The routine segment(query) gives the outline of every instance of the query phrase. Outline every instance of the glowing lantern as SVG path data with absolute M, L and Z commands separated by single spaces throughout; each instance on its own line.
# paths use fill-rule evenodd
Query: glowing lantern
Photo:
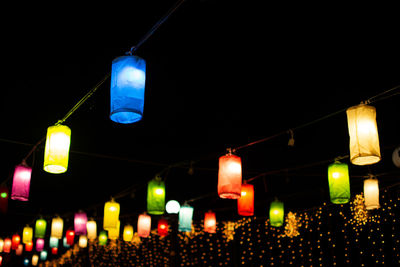
M 64 237 L 63 240 L 63 244 L 64 248 L 69 248 L 70 246 L 67 242 L 67 237 Z
M 284 219 L 284 203 L 276 200 L 272 202 L 271 201 L 269 213 L 270 225 L 274 227 L 279 227 L 283 225 Z
M 167 202 L 166 207 L 165 207 L 168 214 L 178 214 L 180 209 L 180 205 L 178 201 L 174 200 L 171 200 Z
M 44 165 L 44 170 L 47 172 L 57 174 L 66 172 L 68 167 L 69 149 L 70 147 L 71 131 L 69 127 L 64 125 L 57 125 L 48 127 L 47 132 L 45 148 Z
M 28 201 L 29 195 L 31 176 L 32 168 L 29 167 L 23 164 L 21 165 L 17 165 L 15 169 L 13 179 L 12 190 L 11 199 L 16 200 L 24 201 Z
M 229 149 L 227 154 L 219 158 L 218 184 L 218 194 L 221 198 L 232 199 L 236 199 L 240 198 L 241 194 L 242 175 L 242 171 L 241 158 L 235 155 L 231 154 Z
M 82 212 L 79 212 L 75 214 L 74 220 L 74 224 L 75 234 L 78 235 L 86 235 L 87 233 L 86 225 L 87 223 L 87 217 L 86 213 Z
M 137 228 L 137 232 L 139 236 L 145 238 L 149 237 L 151 229 L 151 217 L 148 215 L 144 213 L 145 214 L 140 214 L 138 218 Z
M 32 262 L 32 266 L 37 266 L 38 265 L 39 257 L 38 255 L 33 255 L 32 257 L 31 264 Z
M 69 246 L 70 244 L 70 246 L 74 244 L 75 232 L 72 230 L 67 230 L 66 234 L 65 238 L 66 236 L 66 241 Z
M 44 238 L 46 233 L 46 228 L 47 224 L 46 220 L 42 219 L 38 219 L 37 221 L 36 219 L 35 230 L 35 238 Z
M 3 252 L 8 253 L 10 253 L 12 245 L 12 240 L 9 238 L 5 238 L 4 241 Z
M 32 241 L 33 235 L 33 229 L 31 227 L 27 226 L 25 228 L 24 226 L 23 233 L 22 242 L 25 244 Z
M 253 216 L 254 214 L 254 186 L 251 184 L 242 184 L 241 191 L 241 197 L 237 200 L 238 208 L 238 214 L 244 216 Z
M 4 240 L 0 238 L 0 253 L 3 252 L 4 244 Z
M 3 259 L 1 255 L 0 256 L 0 267 L 2 265 L 2 261 Z
M 192 227 L 193 207 L 190 206 L 186 204 L 184 204 L 181 208 L 179 214 L 179 225 L 178 230 L 180 231 L 187 232 L 191 232 L 192 228 Z
M 106 231 L 101 231 L 99 235 L 98 241 L 99 239 L 99 245 L 103 245 L 102 246 L 107 244 L 107 238 L 108 240 L 107 233 Z
M 165 185 L 164 181 L 160 180 L 162 179 L 158 177 L 149 182 L 148 184 L 147 199 L 147 212 L 150 214 L 156 215 L 160 215 L 164 213 L 165 205 Z
M 120 205 L 112 199 L 110 200 L 112 201 L 106 202 L 104 209 L 103 228 L 106 230 L 116 228 L 119 221 L 119 219 Z
M 60 240 L 54 237 L 50 237 L 49 243 L 49 247 L 51 248 L 58 247 L 59 241 Z
M 79 238 L 79 239 L 78 243 L 80 248 L 86 248 L 88 243 L 88 240 L 86 236 L 85 235 L 81 235 Z
M 33 250 L 33 241 L 32 241 L 25 243 L 25 251 L 30 252 Z
M 91 220 L 86 223 L 87 230 L 87 236 L 89 240 L 93 240 L 96 239 L 97 235 L 97 225 L 96 221 L 92 220 Z
M 377 179 L 373 178 L 369 178 L 364 180 L 364 190 L 365 208 L 368 210 L 376 209 L 380 208 L 379 197 L 379 184 Z
M 59 217 L 57 217 L 52 219 L 51 232 L 51 236 L 57 238 L 57 239 L 61 239 L 63 234 L 63 219 Z
M 17 247 L 16 252 L 15 252 L 17 256 L 18 256 L 22 255 L 23 251 L 23 244 L 19 244 Z
M 40 238 L 39 238 L 37 239 L 36 240 L 36 251 L 39 252 L 43 250 L 44 248 L 45 243 L 44 239 Z
M 25 258 L 24 261 L 24 266 L 29 266 L 29 259 Z
M 19 244 L 20 244 L 21 240 L 20 236 L 17 234 L 16 234 L 12 236 L 12 250 L 16 250 L 17 249 Z
M 8 208 L 8 191 L 7 187 L 0 187 L 0 212 L 2 213 L 6 213 Z
M 331 202 L 335 204 L 344 204 L 350 201 L 350 193 L 349 170 L 347 164 L 336 161 L 336 162 L 328 166 L 328 177 L 330 197 Z
M 162 237 L 167 236 L 168 234 L 168 227 L 169 229 L 168 221 L 165 219 L 159 219 L 158 223 L 157 232 L 158 230 L 158 235 Z
M 44 250 L 40 252 L 40 260 L 45 261 L 47 260 L 48 252 L 45 250 Z
M 362 104 L 348 108 L 347 111 L 348 127 L 350 139 L 350 162 L 356 165 L 370 165 L 379 162 L 381 158 L 377 125 L 376 120 L 376 111 L 375 107 L 363 104 Z
M 132 123 L 141 120 L 143 113 L 145 90 L 146 66 L 145 60 L 144 60 L 139 57 L 130 55 L 128 56 L 122 56 L 114 59 L 112 63 L 111 84 L 110 94 L 111 106 L 110 119 L 115 122 L 126 124 Z
M 57 247 L 53 247 L 51 248 L 51 252 L 53 255 L 57 255 L 58 253 L 58 248 Z
M 117 226 L 116 228 L 112 228 L 108 229 L 108 238 L 111 240 L 115 240 L 119 238 L 120 230 L 120 221 L 118 221 Z
M 204 232 L 211 233 L 216 233 L 216 215 L 214 212 L 210 211 L 209 211 L 205 213 L 204 224 Z
M 123 240 L 127 242 L 130 242 L 132 239 L 134 234 L 133 227 L 131 225 L 127 225 L 124 227 L 123 236 Z

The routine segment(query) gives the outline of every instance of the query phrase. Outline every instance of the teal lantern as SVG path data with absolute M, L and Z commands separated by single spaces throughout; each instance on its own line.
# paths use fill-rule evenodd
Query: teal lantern
M 283 225 L 284 221 L 284 203 L 277 200 L 276 200 L 272 202 L 271 201 L 269 213 L 270 225 L 274 227 L 279 227 Z
M 331 202 L 335 204 L 344 204 L 349 202 L 350 198 L 350 190 L 349 173 L 349 169 L 347 164 L 336 161 L 334 163 L 328 166 L 328 177 L 330 197 Z
M 156 177 L 156 178 L 152 180 L 148 183 L 147 198 L 147 212 L 152 215 L 161 215 L 164 213 L 165 205 L 165 185 L 164 181 L 162 181 L 160 177 Z
M 192 230 L 192 225 L 193 211 L 194 211 L 193 207 L 190 206 L 186 204 L 185 204 L 180 208 L 179 215 L 179 225 L 178 230 L 184 232 L 191 232 Z
M 59 242 L 58 238 L 54 237 L 50 237 L 49 244 L 50 248 L 58 248 L 58 244 Z
M 40 260 L 42 261 L 46 261 L 47 260 L 47 256 L 48 254 L 46 250 L 42 250 L 44 251 L 41 251 L 40 256 Z
M 46 228 L 47 224 L 46 220 L 45 220 L 41 218 L 41 219 L 36 220 L 35 229 L 35 238 L 44 238 L 46 234 Z

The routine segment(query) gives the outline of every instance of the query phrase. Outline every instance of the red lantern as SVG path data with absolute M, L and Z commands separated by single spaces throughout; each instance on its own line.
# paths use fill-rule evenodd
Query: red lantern
M 229 149 L 227 154 L 219 158 L 218 186 L 218 194 L 221 198 L 230 199 L 236 199 L 240 198 L 241 194 L 242 172 L 241 158 L 235 155 L 231 154 Z
M 253 216 L 254 214 L 254 186 L 251 184 L 243 184 L 241 188 L 241 198 L 239 198 L 237 202 L 238 206 L 238 214 L 244 216 Z
M 66 233 L 66 241 L 68 245 L 72 246 L 74 244 L 75 232 L 72 230 L 68 230 Z
M 52 249 L 51 247 L 51 252 L 53 255 L 57 255 L 58 253 L 58 248 L 57 247 L 53 247 Z
M 4 241 L 3 252 L 8 253 L 10 253 L 12 245 L 12 240 L 9 238 L 8 238 L 4 239 Z
M 33 242 L 31 241 L 26 243 L 25 244 L 25 251 L 27 252 L 31 252 L 33 249 Z
M 209 211 L 205 213 L 204 224 L 204 232 L 211 233 L 216 233 L 216 216 L 214 212 L 210 211 Z
M 0 187 L 0 212 L 2 213 L 6 213 L 8 208 L 8 203 L 9 193 L 7 187 Z
M 13 235 L 12 239 L 12 243 L 11 248 L 12 250 L 16 250 L 17 249 L 19 244 L 20 244 L 21 239 L 19 235 L 18 234 L 14 234 L 16 235 Z
M 140 214 L 138 218 L 137 229 L 137 231 L 139 236 L 145 238 L 149 237 L 151 230 L 151 217 L 148 215 L 144 213 L 145 214 Z
M 169 229 L 168 221 L 165 219 L 159 219 L 158 224 L 158 232 L 159 236 L 162 236 L 163 237 L 168 235 L 168 227 Z

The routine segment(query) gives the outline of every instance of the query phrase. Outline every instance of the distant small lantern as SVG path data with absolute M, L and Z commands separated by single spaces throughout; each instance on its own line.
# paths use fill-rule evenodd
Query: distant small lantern
M 240 198 L 241 194 L 242 176 L 242 169 L 241 158 L 237 156 L 232 154 L 229 149 L 227 154 L 219 158 L 218 184 L 218 194 L 221 198 L 232 199 L 236 199 Z
M 9 192 L 7 187 L 0 187 L 0 212 L 4 214 L 7 212 L 8 206 L 8 200 Z
M 46 230 L 47 224 L 46 220 L 45 220 L 41 218 L 41 219 L 36 220 L 35 229 L 35 238 L 44 238 L 46 234 Z
M 210 211 L 209 211 L 205 213 L 204 222 L 204 232 L 211 233 L 216 233 L 216 215 L 214 212 Z
M 363 104 L 362 104 L 348 108 L 347 111 L 348 127 L 350 139 L 350 160 L 353 165 L 368 165 L 376 163 L 381 160 L 381 156 L 380 149 L 378 132 L 376 120 L 376 111 L 375 107 Z
M 392 154 L 392 160 L 394 165 L 398 168 L 400 168 L 400 147 L 396 147 L 398 148 L 395 148 Z
M 101 231 L 98 238 L 99 242 L 99 245 L 103 246 L 107 244 L 108 237 L 107 236 L 107 232 L 105 231 Z
M 37 266 L 38 265 L 39 257 L 39 256 L 35 254 L 36 255 L 32 255 L 32 259 L 31 262 L 32 266 Z
M 81 235 L 79 238 L 78 244 L 80 248 L 86 248 L 88 243 L 88 240 L 86 236 L 85 235 Z
M 75 236 L 75 232 L 72 230 L 67 230 L 66 233 L 66 241 L 69 246 L 73 245 L 74 243 Z
M 18 256 L 22 255 L 23 251 L 23 246 L 24 248 L 23 244 L 19 244 L 15 252 L 17 256 Z
M 57 247 L 53 247 L 51 248 L 51 252 L 53 255 L 57 255 L 58 253 L 58 248 Z
M 244 183 L 241 188 L 241 197 L 237 200 L 238 208 L 238 214 L 244 216 L 253 216 L 254 214 L 254 187 L 252 184 L 248 184 Z
M 125 225 L 123 232 L 123 240 L 127 242 L 133 241 L 132 240 L 134 233 L 133 227 L 130 225 Z
M 193 209 L 194 208 L 186 204 L 184 204 L 181 208 L 179 214 L 179 225 L 178 230 L 184 232 L 191 232 L 192 228 Z
M 3 252 L 6 253 L 10 253 L 12 246 L 12 240 L 9 238 L 5 238 L 4 241 Z
M 165 219 L 159 219 L 158 222 L 157 231 L 159 236 L 163 237 L 168 235 L 169 225 L 167 220 Z
M 380 208 L 379 197 L 379 184 L 378 179 L 370 177 L 372 178 L 365 179 L 364 182 L 364 191 L 365 207 L 367 210 L 371 210 Z
M 145 93 L 146 61 L 141 58 L 136 56 L 129 55 L 119 57 L 113 60 L 112 64 L 110 96 L 111 106 L 110 119 L 115 122 L 125 124 L 133 123 L 142 119 Z
M 17 165 L 15 169 L 13 179 L 12 190 L 11 199 L 15 200 L 24 201 L 28 201 L 29 197 L 30 186 L 31 178 L 32 168 L 24 164 L 20 165 Z
M 68 248 L 71 246 L 67 243 L 67 239 L 66 235 L 63 239 L 63 244 L 64 248 Z
M 0 239 L 0 253 L 3 252 L 4 245 L 4 241 L 1 237 Z
M 140 214 L 138 218 L 137 228 L 137 232 L 140 237 L 146 238 L 150 236 L 151 228 L 151 216 L 150 216 L 145 213 L 144 214 Z
M 27 226 L 25 228 L 24 226 L 22 238 L 22 243 L 26 244 L 27 243 L 32 241 L 33 235 L 33 229 L 31 227 Z
M 87 236 L 89 240 L 95 240 L 97 236 L 97 225 L 96 221 L 92 220 L 91 220 L 86 223 L 87 232 Z
M 58 247 L 59 241 L 60 240 L 55 237 L 50 237 L 49 243 L 49 247 L 51 248 Z
M 14 234 L 12 237 L 12 250 L 16 250 L 17 249 L 19 244 L 20 244 L 21 240 L 20 236 L 18 234 Z
M 330 197 L 331 202 L 335 204 L 344 204 L 350 202 L 350 191 L 349 170 L 347 164 L 336 161 L 328 166 L 328 177 Z
M 63 235 L 63 219 L 60 217 L 56 217 L 52 219 L 51 232 L 51 236 L 57 238 L 57 239 L 61 239 Z
M 33 241 L 31 241 L 26 243 L 25 244 L 25 251 L 27 252 L 31 252 L 33 249 Z
M 165 185 L 164 181 L 162 181 L 160 177 L 158 177 L 148 182 L 147 199 L 147 211 L 149 214 L 156 215 L 160 215 L 164 213 L 165 205 Z
M 276 200 L 272 202 L 271 201 L 269 213 L 270 225 L 274 227 L 279 227 L 283 225 L 284 221 L 284 203 Z
M 81 212 L 75 213 L 74 222 L 74 226 L 75 234 L 78 235 L 85 235 L 87 234 L 87 230 L 86 226 L 87 222 L 87 216 L 85 212 Z
M 45 250 L 44 250 L 40 252 L 40 260 L 45 261 L 47 260 L 48 252 Z
M 120 232 L 120 221 L 118 221 L 117 226 L 116 228 L 112 228 L 108 229 L 108 238 L 111 240 L 115 240 L 119 238 Z
M 25 258 L 24 261 L 24 266 L 29 266 L 29 259 Z
M 104 209 L 103 229 L 107 230 L 115 228 L 116 228 L 119 221 L 120 205 L 112 199 L 110 200 L 112 201 L 106 202 Z
M 71 131 L 69 127 L 64 125 L 57 125 L 48 127 L 47 132 L 45 148 L 44 165 L 44 170 L 49 173 L 58 174 L 66 172 L 68 167 L 69 151 L 70 147 Z
M 180 205 L 178 201 L 174 200 L 171 200 L 167 202 L 166 207 L 165 207 L 168 214 L 178 214 L 180 209 Z
M 37 238 L 36 241 L 36 250 L 37 252 L 41 252 L 44 248 L 45 243 L 44 239 L 40 238 Z

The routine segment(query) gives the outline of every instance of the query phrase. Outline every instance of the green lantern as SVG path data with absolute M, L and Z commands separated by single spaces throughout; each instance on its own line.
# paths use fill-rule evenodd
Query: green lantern
M 41 219 L 36 220 L 35 229 L 35 238 L 44 238 L 46 234 L 46 228 L 47 224 L 46 220 L 45 220 L 41 218 Z
M 274 227 L 279 227 L 283 225 L 284 219 L 284 203 L 277 200 L 276 200 L 272 202 L 271 201 L 269 213 L 270 225 Z
M 162 181 L 160 177 L 156 177 L 156 178 L 152 180 L 148 183 L 147 202 L 147 211 L 149 214 L 156 215 L 160 215 L 164 213 L 165 205 L 165 185 L 164 181 Z
M 98 238 L 99 245 L 103 246 L 107 244 L 108 236 L 106 231 L 101 231 Z
M 342 163 L 335 161 L 334 163 L 328 166 L 328 177 L 330 197 L 331 202 L 335 204 L 344 204 L 349 202 L 350 198 L 350 190 L 349 173 L 348 164 Z

